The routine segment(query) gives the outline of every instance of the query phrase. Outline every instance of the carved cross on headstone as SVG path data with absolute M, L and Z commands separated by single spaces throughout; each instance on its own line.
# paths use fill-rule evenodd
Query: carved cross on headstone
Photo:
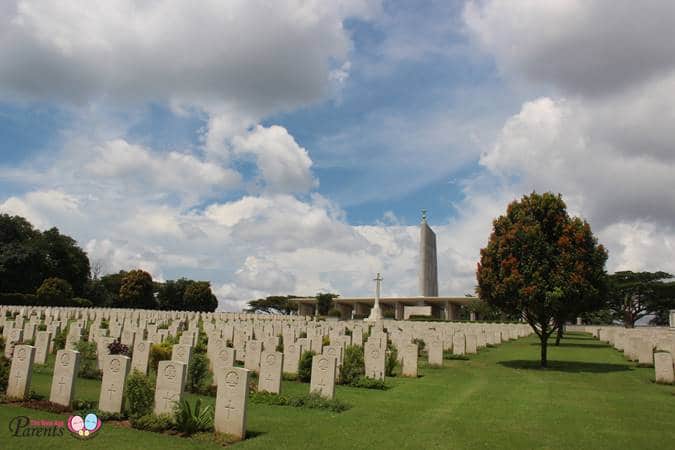
M 59 384 L 58 382 L 59 388 L 59 392 L 60 394 L 63 390 L 63 387 L 65 384 L 63 375 L 60 379 Z
M 21 374 L 17 374 L 16 377 L 16 382 L 18 386 L 20 383 L 21 378 L 22 378 Z
M 173 402 L 174 400 L 174 394 L 173 394 L 169 392 L 165 392 L 165 396 L 163 398 L 165 405 L 164 405 L 166 410 L 169 406 L 169 401 Z
M 111 387 L 107 390 L 109 393 L 109 400 L 113 399 L 112 398 L 112 393 L 115 392 L 116 392 L 115 385 L 113 384 L 111 384 Z
M 232 406 L 232 400 L 229 400 L 227 406 L 225 406 L 225 408 L 227 411 L 227 417 L 229 418 L 232 411 L 236 409 L 236 408 Z

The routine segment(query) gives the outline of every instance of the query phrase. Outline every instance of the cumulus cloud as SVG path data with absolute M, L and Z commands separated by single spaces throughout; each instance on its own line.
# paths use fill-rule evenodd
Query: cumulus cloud
M 18 0 L 4 8 L 0 23 L 0 91 L 4 97 L 84 103 L 102 97 L 126 101 L 169 101 L 213 110 L 228 107 L 261 115 L 315 101 L 327 92 L 332 61 L 345 61 L 350 49 L 350 41 L 342 22 L 349 17 L 370 18 L 379 10 L 378 2 L 353 0 L 327 2 L 289 0 L 269 2 L 264 0 L 202 1 L 198 7 L 182 1 L 170 0 L 152 1 L 123 0 L 114 2 L 85 0 L 49 1 Z
M 200 160 L 192 154 L 172 151 L 166 154 L 158 154 L 142 146 L 131 144 L 123 139 L 116 139 L 97 145 L 84 165 L 84 169 L 93 175 L 105 179 L 121 180 L 142 190 L 152 189 L 193 195 L 206 194 L 216 191 L 226 191 L 235 188 L 241 181 L 240 175 L 236 172 L 212 162 Z
M 543 83 L 550 95 L 525 100 L 519 110 L 508 118 L 492 144 L 487 146 L 479 161 L 488 172 L 488 183 L 496 193 L 511 192 L 515 198 L 532 190 L 561 192 L 572 213 L 588 218 L 597 236 L 610 250 L 609 270 L 673 270 L 675 266 L 668 252 L 673 242 L 672 220 L 675 215 L 675 202 L 670 194 L 675 187 L 675 164 L 671 125 L 675 116 L 673 89 L 675 85 L 675 44 L 667 38 L 675 22 L 675 5 L 670 2 L 588 1 L 468 1 L 463 15 L 467 28 L 482 48 L 493 56 L 505 77 L 518 85 L 521 91 L 541 91 Z M 535 89 L 530 82 L 540 83 Z
M 675 41 L 668 38 L 675 26 L 675 2 L 648 0 L 637 3 L 630 0 L 519 0 L 506 2 L 495 0 L 471 0 L 465 5 L 464 20 L 469 30 L 486 50 L 493 54 L 504 73 L 510 76 L 524 76 L 532 80 L 557 86 L 570 93 L 592 96 L 613 93 L 649 78 L 660 76 L 675 69 Z
M 233 139 L 234 153 L 238 155 L 253 155 L 256 161 L 256 165 L 259 171 L 259 177 L 268 191 L 280 193 L 307 192 L 319 185 L 311 173 L 312 162 L 306 150 L 298 145 L 294 139 L 285 128 L 278 126 L 264 127 L 259 125 L 243 136 L 238 136 Z

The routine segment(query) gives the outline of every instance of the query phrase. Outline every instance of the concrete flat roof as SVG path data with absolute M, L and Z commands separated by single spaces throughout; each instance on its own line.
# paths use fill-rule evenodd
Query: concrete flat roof
M 380 304 L 390 304 L 401 303 L 415 305 L 420 302 L 431 303 L 443 303 L 448 302 L 454 304 L 459 304 L 466 305 L 478 300 L 476 297 L 439 297 L 417 296 L 411 297 L 380 297 Z M 374 303 L 374 297 L 337 297 L 332 301 L 338 304 L 352 304 L 363 303 L 370 304 Z M 298 298 L 292 299 L 289 301 L 305 304 L 315 304 L 318 300 L 314 297 L 309 297 L 305 298 Z

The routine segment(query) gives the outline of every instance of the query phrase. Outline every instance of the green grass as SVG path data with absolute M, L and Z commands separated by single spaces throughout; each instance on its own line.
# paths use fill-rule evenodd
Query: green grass
M 453 448 L 634 449 L 673 449 L 675 445 L 675 387 L 653 384 L 654 369 L 639 368 L 625 360 L 622 354 L 586 335 L 570 334 L 559 347 L 549 347 L 550 369 L 538 369 L 539 348 L 535 337 L 528 338 L 485 349 L 466 360 L 445 360 L 443 368 L 422 369 L 419 379 L 394 378 L 386 380 L 393 387 L 386 391 L 337 387 L 337 397 L 352 406 L 343 413 L 259 404 L 249 404 L 248 427 L 251 438 L 234 446 L 241 449 L 354 448 Z M 100 435 L 90 441 L 78 441 L 69 436 L 61 438 L 17 438 L 9 436 L 7 425 L 12 417 L 22 414 L 34 418 L 57 418 L 57 415 L 0 405 L 0 448 L 79 448 L 94 449 L 141 448 L 145 449 L 218 448 L 215 444 L 104 425 Z M 77 380 L 78 399 L 98 400 L 98 381 Z M 34 374 L 32 389 L 48 396 L 51 378 L 43 368 Z M 295 382 L 283 382 L 283 393 L 301 395 L 307 393 L 308 385 Z M 186 395 L 193 402 L 198 396 Z

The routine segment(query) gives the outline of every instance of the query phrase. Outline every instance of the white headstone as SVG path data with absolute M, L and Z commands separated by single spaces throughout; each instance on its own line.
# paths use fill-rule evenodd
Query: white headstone
M 107 355 L 104 359 L 103 368 L 102 366 L 103 374 L 98 409 L 102 411 L 114 413 L 121 413 L 123 408 L 125 383 L 130 366 L 130 358 L 123 355 Z
M 17 399 L 26 399 L 29 393 L 32 374 L 32 367 L 34 360 L 36 347 L 28 345 L 16 345 L 14 349 L 14 354 L 12 360 L 8 382 L 6 394 L 8 398 Z
M 176 403 L 181 401 L 183 393 L 183 388 L 186 382 L 187 374 L 187 365 L 178 361 L 160 361 L 158 365 L 157 376 L 157 380 L 155 392 L 155 399 L 154 414 L 172 414 Z
M 260 372 L 258 390 L 276 394 L 280 394 L 283 359 L 283 353 L 272 351 L 263 351 L 261 357 Z
M 65 406 L 70 406 L 74 395 L 74 384 L 79 366 L 79 352 L 70 350 L 63 349 L 58 351 L 56 355 L 49 401 Z
M 225 433 L 233 436 L 239 439 L 244 439 L 246 434 L 247 411 L 250 370 L 234 367 L 232 367 L 227 370 L 222 379 L 218 384 L 215 410 L 214 427 L 216 432 Z
M 310 393 L 315 393 L 327 399 L 334 399 L 335 391 L 336 367 L 336 359 L 325 355 L 315 355 L 312 360 L 312 366 L 310 388 Z

